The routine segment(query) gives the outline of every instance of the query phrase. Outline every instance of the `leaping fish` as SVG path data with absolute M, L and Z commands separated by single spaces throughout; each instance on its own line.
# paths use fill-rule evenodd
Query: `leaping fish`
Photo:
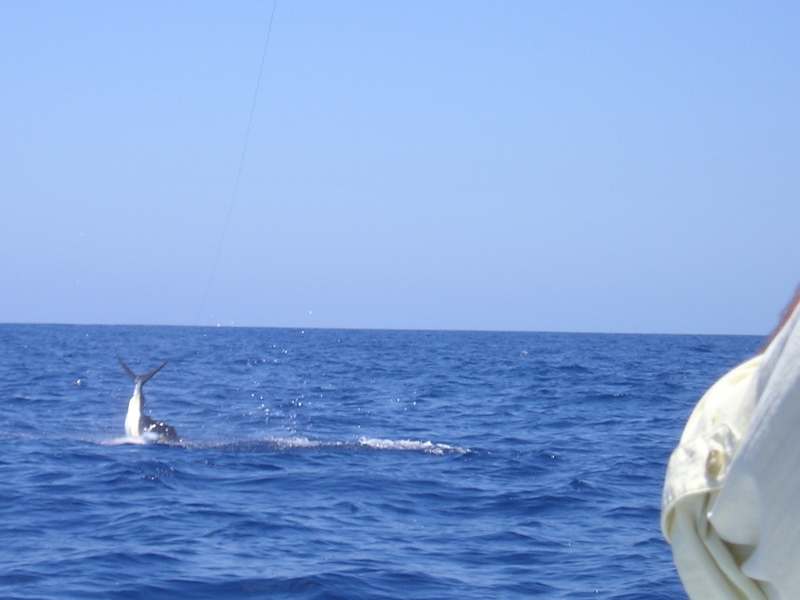
M 162 422 L 156 421 L 142 412 L 146 399 L 142 390 L 144 384 L 166 365 L 168 361 L 166 361 L 145 375 L 137 375 L 123 362 L 121 358 L 117 357 L 122 367 L 134 382 L 135 386 L 132 397 L 130 399 L 124 425 L 126 433 L 132 439 L 143 439 L 160 443 L 176 443 L 181 441 L 176 430 L 172 427 Z

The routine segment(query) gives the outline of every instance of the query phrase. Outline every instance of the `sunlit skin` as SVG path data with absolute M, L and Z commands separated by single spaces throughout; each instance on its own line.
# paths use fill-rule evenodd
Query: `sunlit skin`
M 800 286 L 798 286 L 795 291 L 795 295 L 786 307 L 777 326 L 767 339 L 759 351 L 759 353 L 763 353 L 769 345 L 783 328 L 800 302 Z

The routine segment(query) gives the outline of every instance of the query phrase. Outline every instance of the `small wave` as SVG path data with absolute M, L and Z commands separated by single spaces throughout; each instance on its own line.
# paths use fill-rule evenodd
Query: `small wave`
M 150 442 L 142 437 L 136 438 L 127 436 L 123 436 L 104 441 L 100 441 L 99 444 L 104 445 L 114 446 L 131 444 L 134 445 L 145 445 Z
M 110 440 L 102 441 L 99 442 L 100 445 L 109 445 L 113 446 L 122 445 L 148 445 L 155 444 L 164 445 L 183 446 L 183 442 L 177 443 L 159 443 L 159 438 L 158 434 L 151 432 L 147 432 L 136 438 L 128 436 L 117 437 Z
M 273 444 L 280 449 L 303 449 L 326 448 L 340 447 L 345 446 L 345 443 L 333 441 L 311 440 L 302 436 L 297 436 L 289 438 L 268 438 L 264 441 L 268 443 Z
M 355 441 L 314 440 L 301 436 L 296 436 L 285 438 L 278 438 L 272 437 L 259 440 L 244 440 L 228 442 L 208 443 L 186 443 L 178 444 L 187 448 L 204 449 L 253 450 L 258 449 L 265 451 L 275 450 L 282 451 L 317 449 L 334 449 L 349 450 L 366 449 L 380 451 L 405 451 L 418 452 L 440 456 L 448 454 L 467 454 L 471 450 L 455 446 L 427 441 L 401 439 L 397 440 L 377 438 L 369 438 L 363 437 Z M 124 445 L 149 445 L 154 440 L 124 436 L 98 442 L 101 445 L 113 446 Z
M 591 371 L 586 367 L 580 364 L 575 363 L 567 365 L 557 366 L 556 369 L 562 372 L 569 373 L 580 374 L 587 374 Z
M 288 438 L 271 438 L 265 441 L 274 445 L 283 450 L 288 449 L 347 448 L 364 448 L 382 451 L 413 451 L 436 455 L 455 454 L 464 454 L 470 451 L 467 449 L 429 441 L 421 441 L 405 439 L 396 440 L 364 437 L 355 442 L 330 441 L 322 440 L 312 440 L 301 436 Z
M 409 451 L 414 451 L 437 455 L 452 454 L 464 454 L 470 451 L 467 449 L 429 441 L 401 440 L 395 440 L 372 438 L 362 438 L 357 442 L 360 446 L 378 450 Z
M 227 442 L 183 442 L 180 446 L 197 449 L 213 449 L 235 451 L 289 452 L 293 450 L 323 450 L 356 451 L 361 449 L 394 452 L 419 452 L 441 456 L 448 454 L 468 454 L 470 449 L 427 441 L 411 440 L 393 440 L 377 438 L 361 438 L 355 441 L 315 440 L 300 436 L 285 438 L 272 437 L 259 440 L 238 440 Z M 118 446 L 126 444 L 145 445 L 149 442 L 140 438 L 120 437 L 99 442 L 102 446 Z

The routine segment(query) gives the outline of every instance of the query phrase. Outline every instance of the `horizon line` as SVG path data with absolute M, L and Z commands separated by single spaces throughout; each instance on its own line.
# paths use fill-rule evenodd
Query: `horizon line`
M 554 334 L 593 335 L 639 335 L 684 336 L 765 337 L 770 334 L 736 333 L 659 332 L 613 331 L 550 330 L 503 329 L 459 328 L 393 327 L 306 326 L 284 325 L 256 325 L 218 324 L 212 325 L 178 324 L 109 323 L 91 323 L 2 321 L 0 326 L 53 326 L 76 327 L 164 327 L 187 328 L 220 329 L 275 329 L 298 330 L 302 332 L 306 330 L 337 331 L 365 331 L 471 333 L 531 333 Z

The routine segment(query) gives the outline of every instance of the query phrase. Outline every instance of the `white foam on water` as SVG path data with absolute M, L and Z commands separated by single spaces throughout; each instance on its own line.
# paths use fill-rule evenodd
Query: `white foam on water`
M 440 456 L 448 454 L 467 454 L 469 449 L 428 441 L 424 441 L 405 439 L 394 440 L 390 439 L 362 437 L 356 441 L 349 442 L 326 440 L 315 440 L 302 436 L 295 436 L 286 438 L 274 437 L 262 439 L 260 443 L 266 443 L 273 446 L 279 450 L 289 450 L 322 449 L 326 448 L 357 449 L 361 448 L 379 451 L 403 451 L 420 452 Z M 150 438 L 149 433 L 137 438 L 124 436 L 98 442 L 102 445 L 116 446 L 121 445 L 146 445 L 157 441 L 157 436 Z M 211 448 L 231 444 L 235 445 L 249 442 L 234 442 L 203 444 L 186 444 L 186 447 L 201 448 Z
M 301 436 L 296 437 L 286 438 L 269 438 L 265 441 L 272 443 L 282 448 L 297 448 L 301 449 L 312 448 L 335 447 L 345 445 L 341 442 L 314 440 Z
M 361 438 L 358 443 L 362 446 L 378 450 L 405 451 L 414 451 L 437 455 L 452 454 L 464 454 L 470 451 L 467 449 L 429 441 L 403 440 L 394 440 L 374 438 Z
M 148 432 L 137 438 L 126 436 L 118 437 L 111 440 L 99 442 L 102 445 L 109 445 L 113 446 L 130 444 L 135 445 L 145 445 L 156 442 L 158 439 L 158 435 Z
M 423 441 L 404 439 L 397 440 L 378 438 L 369 438 L 363 437 L 354 442 L 348 442 L 324 440 L 312 440 L 302 436 L 287 438 L 270 438 L 265 441 L 275 445 L 282 449 L 348 448 L 364 448 L 382 451 L 411 451 L 437 455 L 454 454 L 468 454 L 469 449 L 428 441 Z

